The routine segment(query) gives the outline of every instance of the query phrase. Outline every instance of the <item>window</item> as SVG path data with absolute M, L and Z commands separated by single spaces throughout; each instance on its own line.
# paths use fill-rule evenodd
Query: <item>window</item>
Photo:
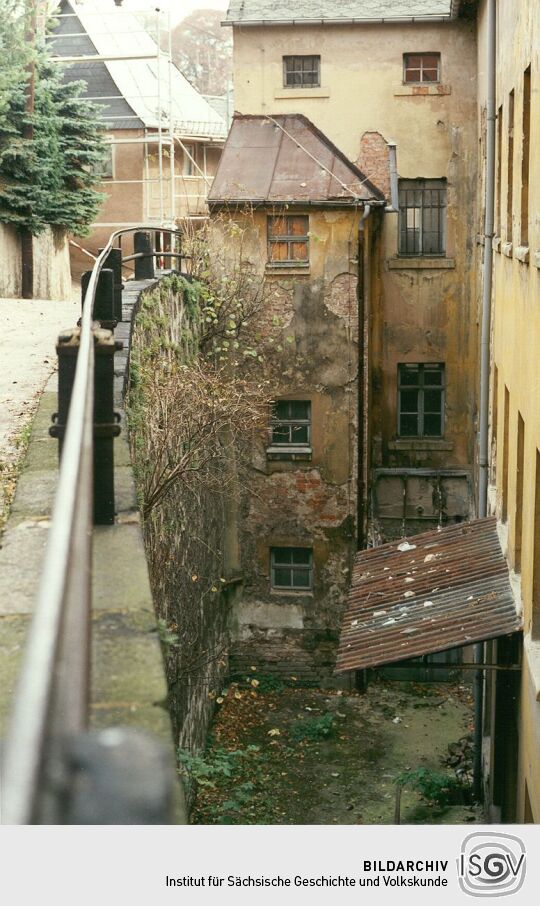
M 509 93 L 508 116 L 507 155 L 507 194 L 506 235 L 506 242 L 512 242 L 513 224 L 513 168 L 514 146 L 514 89 Z
M 304 265 L 309 263 L 309 217 L 305 215 L 285 215 L 268 217 L 268 257 L 270 264 L 278 266 L 289 266 Z
M 398 437 L 442 437 L 444 425 L 444 364 L 399 364 L 398 369 Z
M 311 401 L 293 400 L 281 400 L 275 402 L 270 425 L 270 441 L 273 446 L 300 446 L 305 447 L 310 445 L 311 425 Z
M 530 159 L 531 107 L 531 65 L 524 72 L 523 108 L 522 141 L 522 168 L 521 191 L 521 243 L 524 247 L 529 244 L 528 226 L 529 218 L 529 181 Z
M 182 169 L 182 176 L 196 176 L 196 168 L 195 166 L 196 152 L 194 144 L 185 144 L 184 147 Z
M 399 255 L 430 256 L 444 255 L 445 247 L 446 181 L 424 179 L 412 180 L 402 179 L 399 183 Z
M 299 87 L 301 88 L 320 87 L 320 56 L 295 55 L 295 56 L 283 56 L 283 83 L 284 87 L 289 88 Z
M 272 588 L 279 589 L 310 590 L 312 586 L 313 577 L 312 548 L 281 547 L 271 548 L 271 582 Z
M 422 53 L 420 54 L 404 54 L 404 75 L 403 79 L 404 83 L 436 83 L 440 81 L 440 53 Z

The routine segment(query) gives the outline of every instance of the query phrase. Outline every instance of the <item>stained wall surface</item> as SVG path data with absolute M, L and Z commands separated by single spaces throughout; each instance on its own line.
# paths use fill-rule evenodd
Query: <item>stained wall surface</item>
M 389 141 L 397 142 L 397 174 L 404 179 L 446 179 L 447 193 L 445 253 L 437 257 L 404 258 L 398 254 L 398 215 L 386 213 L 373 277 L 370 307 L 371 467 L 460 471 L 458 491 L 448 491 L 453 503 L 442 516 L 450 521 L 474 515 L 471 472 L 475 455 L 477 315 L 474 289 L 476 164 L 476 41 L 473 23 L 461 22 L 410 25 L 256 27 L 234 28 L 234 55 L 237 111 L 247 114 L 304 113 L 379 185 L 389 190 L 387 155 L 381 152 Z M 399 363 L 444 363 L 446 378 L 445 429 L 441 439 L 401 440 L 397 435 L 397 376 Z M 316 88 L 283 88 L 283 55 L 316 54 L 321 58 L 321 86 Z M 437 52 L 441 55 L 440 83 L 429 85 L 403 84 L 404 53 Z M 385 477 L 385 505 L 396 519 L 385 526 L 373 512 L 378 533 L 403 531 L 400 516 L 403 491 L 400 478 Z M 427 492 L 436 494 L 436 477 Z M 412 484 L 408 495 L 415 499 Z

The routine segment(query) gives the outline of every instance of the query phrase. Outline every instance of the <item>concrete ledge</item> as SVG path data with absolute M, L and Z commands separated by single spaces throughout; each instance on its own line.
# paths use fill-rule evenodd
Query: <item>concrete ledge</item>
M 454 258 L 420 257 L 395 257 L 386 260 L 390 270 L 449 269 L 455 268 L 456 263 Z
M 402 84 L 394 88 L 394 96 L 421 97 L 428 97 L 447 96 L 451 94 L 451 86 L 443 84 L 423 84 Z
M 513 257 L 513 246 L 512 242 L 506 242 L 506 241 L 501 243 L 501 248 L 502 254 L 509 258 Z
M 533 263 L 535 267 L 540 268 L 540 250 L 537 250 L 533 252 Z
M 412 451 L 416 450 L 421 451 L 452 451 L 455 445 L 449 441 L 433 439 L 408 439 L 395 440 L 388 443 L 388 449 L 395 451 Z
M 306 88 L 302 89 L 298 88 L 293 88 L 289 89 L 285 88 L 274 91 L 274 99 L 278 100 L 283 99 L 295 99 L 318 98 L 330 98 L 330 89 L 323 87 L 317 87 L 315 88 Z
M 499 253 L 500 253 L 501 249 L 501 236 L 497 236 L 492 239 L 492 246 L 493 250 Z
M 529 264 L 529 246 L 519 246 L 514 249 L 513 257 L 522 263 Z

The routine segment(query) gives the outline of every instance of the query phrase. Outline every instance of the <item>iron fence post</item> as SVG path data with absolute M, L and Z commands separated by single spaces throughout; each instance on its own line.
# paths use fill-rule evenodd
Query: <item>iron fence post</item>
M 74 328 L 70 330 L 66 330 L 59 335 L 56 348 L 58 359 L 58 412 L 53 414 L 53 423 L 49 429 L 50 436 L 57 438 L 59 442 L 59 459 L 61 459 L 65 429 L 67 422 L 71 399 L 80 342 L 80 328 Z
M 123 287 L 122 272 L 122 251 L 118 248 L 112 248 L 105 259 L 104 267 L 112 270 L 114 275 L 114 316 L 117 322 L 122 321 L 122 291 Z M 104 249 L 99 249 L 100 254 Z
M 145 257 L 135 258 L 135 280 L 153 279 L 155 276 L 155 272 L 151 233 L 140 231 L 134 233 L 134 250 L 135 254 L 143 254 Z
M 93 312 L 93 319 L 100 322 L 101 327 L 112 331 L 118 322 L 115 316 L 115 296 L 114 271 L 110 268 L 102 270 L 99 275 L 96 288 Z M 81 278 L 81 286 L 82 304 L 83 306 L 89 281 L 91 276 L 91 272 L 84 272 Z
M 114 353 L 123 346 L 121 342 L 115 342 L 112 331 L 95 328 L 93 332 L 95 347 L 94 417 L 94 525 L 109 525 L 114 523 L 115 510 L 114 491 L 114 437 L 120 433 L 120 427 L 117 415 L 114 411 Z

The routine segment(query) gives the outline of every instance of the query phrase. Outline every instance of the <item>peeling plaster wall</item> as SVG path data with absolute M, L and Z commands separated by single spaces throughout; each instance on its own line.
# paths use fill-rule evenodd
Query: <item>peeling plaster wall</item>
M 304 113 L 377 183 L 389 193 L 386 141 L 396 141 L 398 174 L 402 178 L 447 178 L 447 236 L 445 260 L 404 261 L 397 256 L 397 214 L 385 214 L 377 257 L 371 266 L 370 385 L 371 467 L 450 469 L 462 471 L 458 519 L 472 516 L 471 473 L 474 457 L 477 405 L 476 371 L 478 332 L 475 285 L 476 111 L 476 39 L 473 22 L 457 21 L 441 24 L 393 24 L 362 26 L 303 26 L 234 28 L 235 104 L 243 114 Z M 417 446 L 397 443 L 397 365 L 408 362 L 445 362 L 447 382 L 444 441 Z M 321 87 L 306 89 L 284 89 L 282 74 L 283 54 L 321 54 Z M 425 51 L 441 53 L 441 85 L 403 85 L 403 53 Z M 394 489 L 394 506 L 401 506 L 402 489 L 398 481 Z
M 312 408 L 312 455 L 308 461 L 271 461 L 267 457 L 268 434 L 255 438 L 251 471 L 243 502 L 241 520 L 242 571 L 244 578 L 243 599 L 235 605 L 230 659 L 231 673 L 241 673 L 256 664 L 264 671 L 296 676 L 301 681 L 323 681 L 332 673 L 340 618 L 348 584 L 356 530 L 356 442 L 358 402 L 357 371 L 358 307 L 356 261 L 360 211 L 317 211 L 310 209 L 310 266 L 307 272 L 266 270 L 266 212 L 234 217 L 247 232 L 243 239 L 245 255 L 265 281 L 266 302 L 256 327 L 264 337 L 272 333 L 276 339 L 267 364 L 272 393 L 277 398 L 310 399 Z M 311 593 L 270 590 L 270 548 L 274 546 L 313 547 L 314 583 Z

